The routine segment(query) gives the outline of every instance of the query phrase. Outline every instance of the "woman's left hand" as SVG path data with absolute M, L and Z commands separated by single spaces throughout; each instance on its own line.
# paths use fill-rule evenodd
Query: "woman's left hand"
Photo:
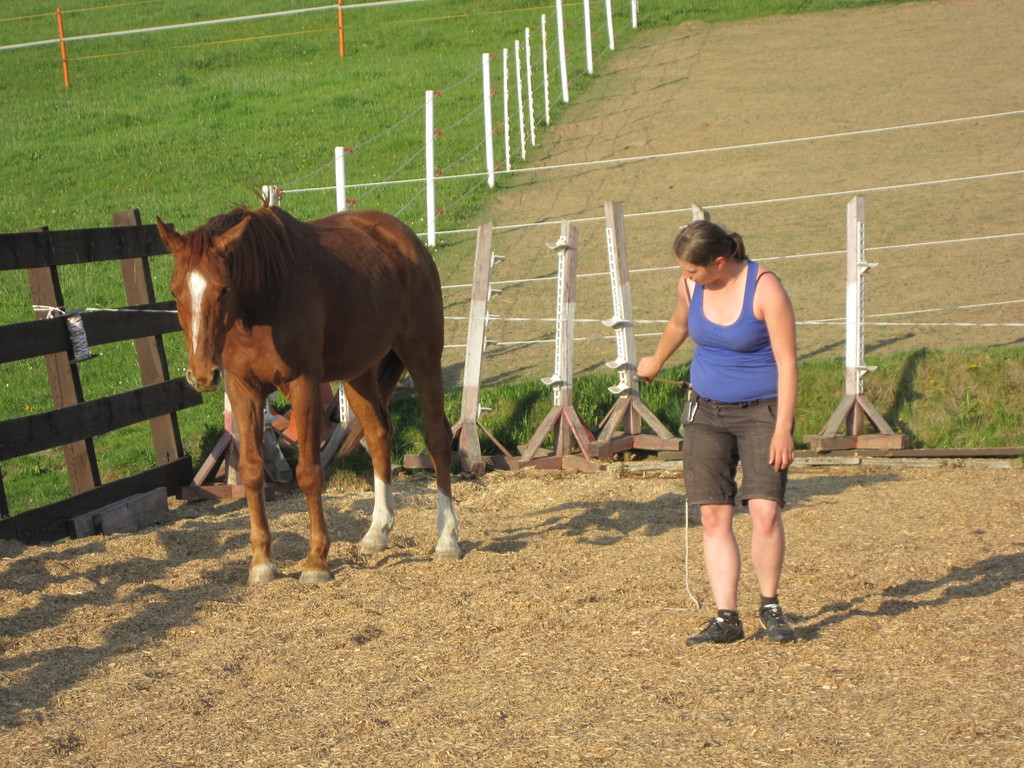
M 792 436 L 789 432 L 780 432 L 776 431 L 773 436 L 770 448 L 769 463 L 772 464 L 777 471 L 781 471 L 789 467 L 792 463 L 795 457 L 795 445 Z

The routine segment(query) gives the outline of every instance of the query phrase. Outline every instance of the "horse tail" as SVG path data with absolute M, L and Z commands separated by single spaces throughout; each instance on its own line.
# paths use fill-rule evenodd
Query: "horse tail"
M 378 396 L 376 404 L 378 418 L 390 433 L 393 429 L 389 408 L 390 401 L 399 381 L 406 370 L 404 361 L 391 349 L 378 365 L 376 379 L 376 384 Z M 352 427 L 338 451 L 343 455 L 348 453 L 355 448 L 364 435 L 362 427 L 357 421 Z

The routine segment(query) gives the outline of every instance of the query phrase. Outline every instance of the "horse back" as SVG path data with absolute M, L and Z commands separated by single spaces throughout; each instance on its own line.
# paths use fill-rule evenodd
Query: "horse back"
M 440 281 L 435 264 L 429 252 L 418 236 L 400 219 L 384 212 L 372 210 L 353 210 L 340 212 L 308 223 L 321 233 L 321 239 L 330 240 L 332 232 L 340 234 L 347 230 L 355 230 L 370 238 L 378 247 L 385 257 L 400 256 L 407 266 L 436 282 L 439 291 Z

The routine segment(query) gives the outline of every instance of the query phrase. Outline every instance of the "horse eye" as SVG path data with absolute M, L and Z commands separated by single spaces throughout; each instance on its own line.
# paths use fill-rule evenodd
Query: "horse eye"
M 230 288 L 226 286 L 221 289 L 220 296 L 220 298 L 224 298 L 228 293 Z

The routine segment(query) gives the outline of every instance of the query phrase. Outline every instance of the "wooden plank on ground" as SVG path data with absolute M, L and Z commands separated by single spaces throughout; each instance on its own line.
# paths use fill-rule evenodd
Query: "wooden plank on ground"
M 188 456 L 175 462 L 148 470 L 135 475 L 105 484 L 86 492 L 55 503 L 17 514 L 0 521 L 0 539 L 17 539 L 29 544 L 55 541 L 70 536 L 68 521 L 73 518 L 138 493 L 148 492 L 156 488 L 165 488 L 175 491 L 189 483 L 192 476 L 192 463 Z
M 168 496 L 166 488 L 159 488 L 143 493 L 135 494 L 92 511 L 72 518 L 69 522 L 70 529 L 75 538 L 99 534 L 110 535 L 117 533 L 132 533 L 161 522 L 165 519 L 168 511 Z

